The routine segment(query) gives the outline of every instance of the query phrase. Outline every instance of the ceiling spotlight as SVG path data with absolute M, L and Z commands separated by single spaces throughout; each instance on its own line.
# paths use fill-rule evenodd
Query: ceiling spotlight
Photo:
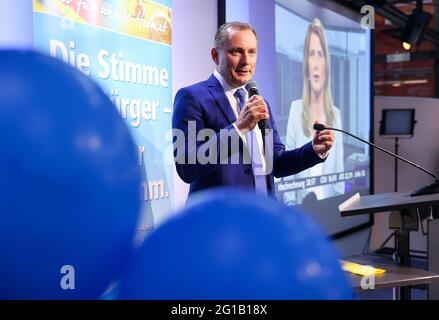
M 410 50 L 411 47 L 415 47 L 421 38 L 430 21 L 431 21 L 432 16 L 430 13 L 422 11 L 422 0 L 417 0 L 417 4 L 415 8 L 409 18 L 405 28 L 403 31 L 401 39 L 403 43 L 404 50 Z
M 411 49 L 411 44 L 407 42 L 403 41 L 402 45 L 404 49 L 408 51 L 409 50 Z

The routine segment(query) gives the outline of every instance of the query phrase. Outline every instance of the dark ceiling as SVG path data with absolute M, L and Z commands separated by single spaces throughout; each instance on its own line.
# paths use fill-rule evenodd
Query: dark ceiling
M 410 16 L 398 9 L 396 5 L 399 4 L 407 4 L 411 3 L 416 5 L 416 1 L 404 0 L 378 0 L 374 1 L 366 0 L 336 0 L 334 1 L 352 9 L 359 12 L 364 5 L 372 5 L 375 9 L 376 14 L 377 14 L 392 22 L 396 26 L 401 28 L 405 27 Z M 438 46 L 439 46 L 439 32 L 431 28 L 427 28 L 424 33 L 423 38 L 429 41 Z M 439 8 L 434 2 L 435 6 L 435 14 Z M 432 2 L 430 1 L 424 1 L 426 6 L 428 2 L 431 6 Z

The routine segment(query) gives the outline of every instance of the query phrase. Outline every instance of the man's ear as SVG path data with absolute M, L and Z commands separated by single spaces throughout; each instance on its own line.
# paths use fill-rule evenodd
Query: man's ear
M 218 52 L 216 48 L 212 48 L 211 51 L 211 55 L 212 59 L 215 63 L 217 66 L 219 63 L 219 56 Z

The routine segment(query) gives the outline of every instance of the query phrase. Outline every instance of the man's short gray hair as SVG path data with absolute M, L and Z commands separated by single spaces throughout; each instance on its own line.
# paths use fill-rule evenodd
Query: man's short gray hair
M 257 33 L 255 29 L 251 24 L 243 22 L 233 21 L 232 22 L 228 22 L 220 26 L 217 31 L 215 35 L 214 41 L 214 45 L 217 50 L 221 49 L 223 46 L 225 41 L 228 39 L 229 33 L 232 30 L 248 30 L 252 31 L 258 41 L 258 38 Z

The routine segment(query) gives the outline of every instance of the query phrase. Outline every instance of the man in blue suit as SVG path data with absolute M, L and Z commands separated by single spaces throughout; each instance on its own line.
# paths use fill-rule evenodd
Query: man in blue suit
M 257 33 L 250 24 L 238 22 L 230 22 L 221 26 L 215 36 L 215 46 L 211 51 L 211 56 L 217 67 L 209 79 L 179 90 L 175 96 L 173 119 L 173 128 L 180 133 L 174 140 L 175 160 L 177 172 L 184 182 L 190 183 L 190 194 L 203 189 L 219 186 L 228 186 L 260 192 L 265 194 L 274 195 L 274 176 L 281 177 L 295 174 L 325 160 L 327 153 L 334 143 L 334 135 L 329 131 L 315 132 L 312 142 L 293 150 L 286 150 L 279 137 L 274 120 L 270 115 L 270 110 L 264 98 L 256 94 L 248 98 L 248 93 L 243 89 L 246 83 L 252 79 L 255 71 L 257 56 Z M 261 130 L 257 124 L 262 120 L 267 120 L 267 130 Z

